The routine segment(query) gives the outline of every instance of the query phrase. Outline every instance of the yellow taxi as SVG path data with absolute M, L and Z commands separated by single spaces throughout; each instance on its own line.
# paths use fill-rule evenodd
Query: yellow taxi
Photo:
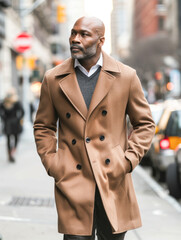
M 156 180 L 163 180 L 165 179 L 165 175 L 167 168 L 170 164 L 174 162 L 175 156 L 175 150 L 177 146 L 181 143 L 181 100 L 175 100 L 166 106 L 157 125 L 155 135 L 153 139 L 152 144 L 150 151 L 151 160 L 152 164 L 152 170 L 153 175 L 158 179 Z

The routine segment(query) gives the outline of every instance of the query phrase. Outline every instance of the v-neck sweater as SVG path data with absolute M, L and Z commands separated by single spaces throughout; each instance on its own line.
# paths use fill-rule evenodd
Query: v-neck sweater
M 75 70 L 78 83 L 82 94 L 88 110 L 89 108 L 89 107 L 94 90 L 100 73 L 101 67 L 100 67 L 89 77 L 84 74 L 77 66 L 75 69 Z

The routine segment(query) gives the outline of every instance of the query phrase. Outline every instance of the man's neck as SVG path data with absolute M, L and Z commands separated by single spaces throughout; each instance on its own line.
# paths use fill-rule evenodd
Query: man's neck
M 96 64 L 100 57 L 100 53 L 99 56 L 95 56 L 94 58 L 86 59 L 82 59 L 78 60 L 81 65 L 89 72 L 92 66 L 96 65 Z

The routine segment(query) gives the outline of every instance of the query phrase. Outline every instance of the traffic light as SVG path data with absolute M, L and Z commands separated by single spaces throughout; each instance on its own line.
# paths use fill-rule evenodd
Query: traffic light
M 32 56 L 32 57 L 25 58 L 21 55 L 18 55 L 16 58 L 16 69 L 18 70 L 22 70 L 25 66 L 29 68 L 27 69 L 34 70 L 36 68 L 36 64 L 37 58 Z
M 66 19 L 65 6 L 62 5 L 58 5 L 57 8 L 57 22 L 60 23 L 64 23 Z
M 174 82 L 173 84 L 172 80 L 170 76 L 170 72 L 167 72 L 164 76 L 164 81 L 165 87 L 167 92 L 171 92 L 174 88 Z
M 24 62 L 23 57 L 22 55 L 18 55 L 16 58 L 16 66 L 17 70 L 22 70 L 23 66 L 23 60 Z
M 34 70 L 36 67 L 36 62 L 37 58 L 35 57 L 30 57 L 28 58 L 27 59 L 27 65 L 30 70 Z
M 163 75 L 162 72 L 156 72 L 155 75 L 155 79 L 159 81 L 163 79 Z
M 166 86 L 167 91 L 172 91 L 174 88 L 174 84 L 172 82 L 168 82 L 166 85 Z

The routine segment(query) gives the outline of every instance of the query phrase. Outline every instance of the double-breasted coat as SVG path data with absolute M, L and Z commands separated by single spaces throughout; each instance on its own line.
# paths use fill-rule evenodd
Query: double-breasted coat
M 86 106 L 77 81 L 74 69 L 74 61 L 71 57 L 65 61 L 60 65 L 46 72 L 42 86 L 39 107 L 34 125 L 34 133 L 37 146 L 37 150 L 46 169 L 49 175 L 55 178 L 55 198 L 58 215 L 58 229 L 61 233 L 77 235 L 92 235 L 95 189 L 96 183 L 99 189 L 103 204 L 109 220 L 111 224 L 113 233 L 118 233 L 133 229 L 141 226 L 141 222 L 139 210 L 133 186 L 130 170 L 130 161 L 132 166 L 132 172 L 139 163 L 141 159 L 149 147 L 154 133 L 154 124 L 147 101 L 145 99 L 140 82 L 136 74 L 135 70 L 115 60 L 103 52 L 103 64 L 91 101 L 89 109 Z M 128 139 L 126 115 L 128 115 L 133 126 L 133 130 Z M 58 128 L 58 145 L 56 134 L 57 126 Z

